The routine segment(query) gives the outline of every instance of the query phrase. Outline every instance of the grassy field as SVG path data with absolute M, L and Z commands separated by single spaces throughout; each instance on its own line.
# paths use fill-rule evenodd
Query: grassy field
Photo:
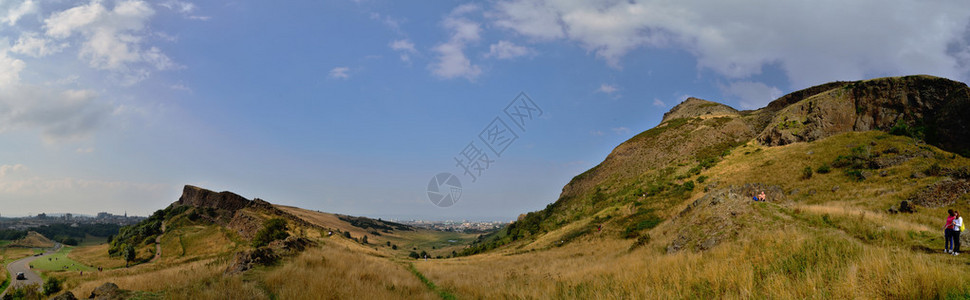
M 71 259 L 68 255 L 76 247 L 64 246 L 55 253 L 35 260 L 30 264 L 34 268 L 46 271 L 84 271 L 88 272 L 97 270 L 96 268 L 89 266 Z

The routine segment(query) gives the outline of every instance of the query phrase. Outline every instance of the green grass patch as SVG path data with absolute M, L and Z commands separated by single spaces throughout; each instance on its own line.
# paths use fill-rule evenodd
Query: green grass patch
M 67 256 L 74 247 L 64 246 L 56 253 L 43 257 L 39 258 L 31 262 L 31 266 L 37 269 L 49 271 L 61 271 L 65 270 L 70 271 L 93 271 L 96 269 L 71 259 Z

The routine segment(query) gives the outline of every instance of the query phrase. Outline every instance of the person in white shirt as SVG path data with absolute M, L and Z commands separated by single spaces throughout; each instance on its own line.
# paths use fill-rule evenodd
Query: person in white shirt
M 958 255 L 960 248 L 960 236 L 962 224 L 963 220 L 958 211 L 954 210 L 955 214 L 955 217 L 953 221 L 952 238 L 953 248 L 952 255 Z

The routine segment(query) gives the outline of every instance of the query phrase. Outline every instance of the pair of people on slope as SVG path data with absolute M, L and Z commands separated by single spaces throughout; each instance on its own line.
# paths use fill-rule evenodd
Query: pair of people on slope
M 960 247 L 960 236 L 963 226 L 963 220 L 959 212 L 949 208 L 944 228 L 945 242 L 945 253 L 955 255 L 959 255 Z

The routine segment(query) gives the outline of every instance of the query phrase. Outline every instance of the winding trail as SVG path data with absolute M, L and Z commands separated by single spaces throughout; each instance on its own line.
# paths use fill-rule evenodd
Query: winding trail
M 43 280 L 41 276 L 32 270 L 29 265 L 29 263 L 35 260 L 57 252 L 63 245 L 55 242 L 55 246 L 45 251 L 42 255 L 36 256 L 29 256 L 12 262 L 6 266 L 9 273 L 9 277 L 11 282 L 7 289 L 0 293 L 0 297 L 6 294 L 6 292 L 17 286 L 27 285 L 36 283 L 40 288 L 43 283 Z M 19 272 L 23 272 L 25 276 L 26 280 L 17 280 L 15 275 Z
M 150 262 L 154 262 L 159 259 L 160 259 L 162 254 L 161 243 L 161 239 L 165 232 L 165 230 L 166 226 L 164 220 L 161 224 L 161 229 L 162 233 L 157 236 L 155 240 L 155 244 L 156 248 L 155 256 L 152 258 Z

